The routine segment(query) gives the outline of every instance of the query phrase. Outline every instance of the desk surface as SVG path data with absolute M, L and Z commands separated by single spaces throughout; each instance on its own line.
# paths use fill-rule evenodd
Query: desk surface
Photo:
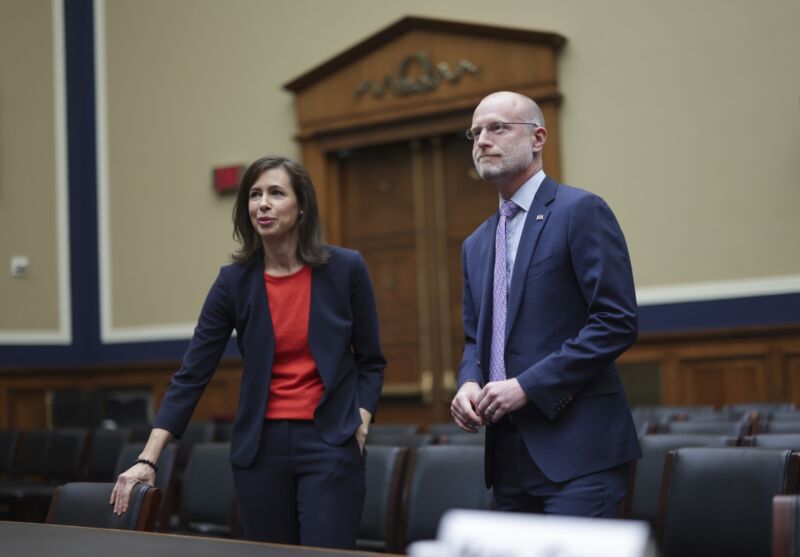
M 378 555 L 366 552 L 333 550 L 249 542 L 245 541 L 155 533 L 150 533 L 19 522 L 0 521 L 0 554 L 9 556 L 30 557 L 172 557 L 186 555 L 194 557 L 245 557 L 249 556 L 268 557 L 286 556 L 291 557 L 361 557 Z

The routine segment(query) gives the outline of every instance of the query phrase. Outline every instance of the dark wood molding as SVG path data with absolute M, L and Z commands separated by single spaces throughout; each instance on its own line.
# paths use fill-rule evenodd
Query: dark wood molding
M 516 40 L 547 45 L 559 51 L 566 43 L 566 38 L 556 33 L 545 32 L 427 18 L 408 16 L 396 22 L 289 82 L 282 87 L 296 94 L 300 93 L 309 86 L 328 76 L 333 74 L 346 65 L 382 46 L 403 34 L 413 30 L 423 30 L 462 35 L 470 35 L 507 40 Z

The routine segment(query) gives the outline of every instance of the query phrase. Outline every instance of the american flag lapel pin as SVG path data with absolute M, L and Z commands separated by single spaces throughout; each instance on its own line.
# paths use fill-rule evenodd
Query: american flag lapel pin
M 542 214 L 537 214 L 535 219 L 536 221 L 540 221 L 544 220 L 544 215 Z

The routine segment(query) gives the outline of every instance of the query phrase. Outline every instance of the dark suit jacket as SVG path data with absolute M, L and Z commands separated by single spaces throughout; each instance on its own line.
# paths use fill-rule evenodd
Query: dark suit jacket
M 244 361 L 239 400 L 231 441 L 231 462 L 245 468 L 253 462 L 258 447 L 266 409 L 275 347 L 274 334 L 263 274 L 263 265 L 257 262 L 223 266 L 205 301 L 194 334 L 179 371 L 175 373 L 153 425 L 168 430 L 177 436 L 182 435 L 195 407 L 217 366 L 233 330 L 237 330 L 237 342 Z M 322 438 L 331 445 L 342 444 L 351 437 L 361 423 L 359 407 L 375 413 L 383 382 L 383 371 L 386 365 L 380 346 L 375 297 L 363 258 L 355 251 L 331 246 L 332 254 L 327 263 L 312 270 L 312 278 L 308 341 L 324 386 L 324 393 L 315 411 L 314 421 Z
M 550 480 L 560 482 L 625 463 L 641 456 L 625 393 L 613 361 L 636 340 L 637 332 L 636 301 L 629 257 L 623 234 L 611 210 L 601 198 L 588 192 L 557 183 L 547 176 L 540 186 L 526 218 L 513 269 L 507 309 L 505 361 L 508 378 L 516 377 L 530 401 L 512 415 L 534 461 Z M 461 363 L 458 386 L 471 379 L 482 385 L 487 381 L 491 340 L 494 240 L 498 217 L 497 212 L 464 241 L 462 256 L 464 288 L 463 309 L 465 347 Z M 493 459 L 486 457 L 486 485 L 491 485 Z M 487 430 L 487 456 L 493 449 L 492 426 Z

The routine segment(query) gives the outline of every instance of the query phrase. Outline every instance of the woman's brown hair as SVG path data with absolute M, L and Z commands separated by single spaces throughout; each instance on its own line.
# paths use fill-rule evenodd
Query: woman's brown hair
M 262 239 L 251 223 L 249 212 L 249 193 L 252 186 L 265 171 L 276 168 L 281 168 L 286 171 L 297 199 L 300 214 L 297 223 L 298 240 L 297 251 L 298 260 L 303 264 L 315 267 L 326 263 L 330 255 L 329 251 L 323 242 L 321 225 L 314 186 L 306 169 L 300 163 L 284 157 L 274 156 L 266 156 L 255 161 L 247 169 L 242 177 L 232 215 L 234 226 L 233 237 L 241 246 L 232 255 L 232 261 L 240 263 L 250 261 L 263 256 L 263 248 Z

